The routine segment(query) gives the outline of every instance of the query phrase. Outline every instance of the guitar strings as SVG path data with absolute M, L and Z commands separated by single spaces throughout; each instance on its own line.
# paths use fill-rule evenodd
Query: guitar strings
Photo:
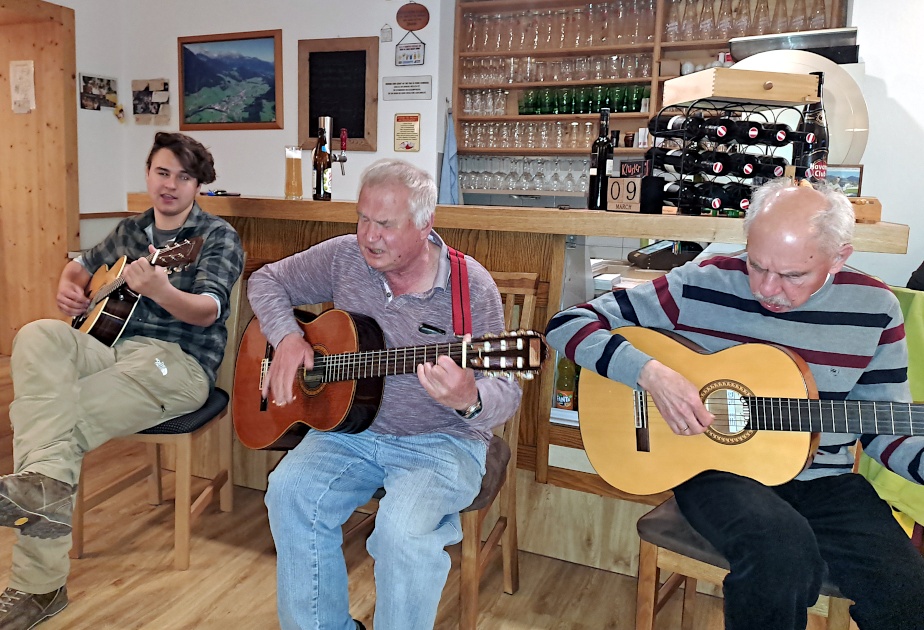
M 761 397 L 748 397 L 749 404 L 738 402 L 730 404 L 723 399 L 720 405 L 714 405 L 710 409 L 720 426 L 731 427 L 733 418 L 738 431 L 749 428 L 799 431 L 804 426 L 818 426 L 820 431 L 849 433 L 864 432 L 898 435 L 924 435 L 924 406 L 908 403 L 849 400 L 840 401 L 828 400 Z M 656 405 L 646 395 L 646 411 L 658 413 Z M 858 423 L 857 431 L 849 430 L 851 421 Z M 881 412 L 890 413 L 889 419 L 877 418 Z M 863 418 L 864 408 L 871 419 Z M 724 412 L 716 407 L 731 409 Z M 749 419 L 756 414 L 753 422 Z

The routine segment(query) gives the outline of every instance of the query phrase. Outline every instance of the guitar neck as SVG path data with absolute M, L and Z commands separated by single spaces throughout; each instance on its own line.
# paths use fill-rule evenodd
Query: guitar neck
M 748 397 L 743 399 L 749 415 L 748 428 L 763 430 L 875 434 L 917 436 L 924 435 L 924 404 L 871 401 L 845 400 L 824 400 L 760 397 Z
M 324 382 L 344 381 L 413 373 L 419 365 L 429 362 L 434 364 L 438 356 L 448 356 L 462 367 L 469 367 L 467 357 L 475 356 L 472 344 L 454 343 L 439 344 L 331 355 L 316 356 L 313 370 L 305 373 L 305 378 L 319 378 Z

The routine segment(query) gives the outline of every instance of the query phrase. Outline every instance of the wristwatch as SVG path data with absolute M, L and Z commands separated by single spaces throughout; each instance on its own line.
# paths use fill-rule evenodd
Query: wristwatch
M 477 401 L 462 411 L 456 409 L 456 413 L 466 420 L 472 420 L 480 414 L 483 408 L 481 397 L 479 391 Z

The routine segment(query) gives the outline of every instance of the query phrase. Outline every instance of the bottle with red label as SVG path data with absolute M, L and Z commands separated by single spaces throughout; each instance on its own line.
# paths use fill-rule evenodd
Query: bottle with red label
M 824 76 L 824 72 L 814 72 L 810 74 L 818 76 L 818 91 L 819 101 L 806 106 L 802 123 L 798 131 L 804 134 L 794 148 L 794 157 L 793 162 L 796 167 L 796 173 L 798 177 L 807 179 L 812 182 L 824 180 L 827 172 L 828 146 L 828 134 L 822 97 Z

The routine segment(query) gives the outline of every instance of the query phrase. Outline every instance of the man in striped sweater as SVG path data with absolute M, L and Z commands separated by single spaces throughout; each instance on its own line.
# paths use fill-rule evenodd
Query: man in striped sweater
M 680 374 L 635 348 L 611 329 L 632 325 L 676 331 L 712 353 L 743 342 L 774 343 L 793 349 L 808 363 L 821 398 L 910 402 L 903 322 L 899 304 L 885 284 L 862 273 L 843 269 L 852 249 L 854 218 L 850 202 L 839 192 L 826 188 L 796 187 L 788 180 L 778 180 L 756 190 L 744 227 L 747 238 L 746 253 L 683 266 L 650 283 L 625 291 L 616 291 L 554 315 L 547 328 L 548 342 L 580 365 L 621 383 L 646 390 L 671 429 L 682 436 L 702 433 L 715 420 L 703 404 L 696 387 Z M 848 449 L 859 436 L 823 434 L 812 464 L 794 480 L 774 488 L 727 472 L 707 471 L 674 489 L 679 506 L 692 525 L 727 557 L 732 569 L 724 584 L 726 629 L 803 629 L 826 569 L 844 594 L 856 602 L 850 612 L 861 629 L 924 629 L 924 562 L 865 478 L 850 474 L 853 458 Z M 865 435 L 859 437 L 867 453 L 891 470 L 917 483 L 924 483 L 924 438 Z M 613 418 L 612 422 L 631 422 L 632 418 Z

